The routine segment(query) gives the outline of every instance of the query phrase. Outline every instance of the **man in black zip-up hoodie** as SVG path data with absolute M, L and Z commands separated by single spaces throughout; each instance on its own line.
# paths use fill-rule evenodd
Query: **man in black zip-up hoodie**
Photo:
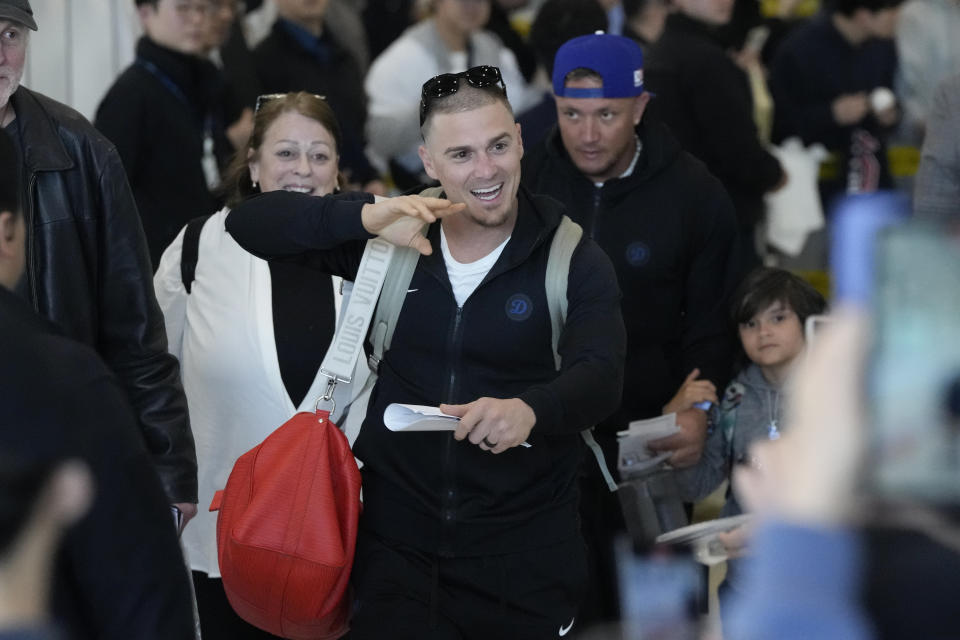
M 608 259 L 592 240 L 583 239 L 572 256 L 567 293 L 569 309 L 558 347 L 563 362 L 556 372 L 544 280 L 551 240 L 564 211 L 554 200 L 533 195 L 519 187 L 522 141 L 503 91 L 496 84 L 474 89 L 474 75 L 428 93 L 421 156 L 428 174 L 440 180 L 446 197 L 467 207 L 430 226 L 398 322 L 354 450 L 364 464 L 364 507 L 353 575 L 359 606 L 352 623 L 351 638 L 541 638 L 567 634 L 584 591 L 585 557 L 577 519 L 577 471 L 582 452 L 579 431 L 605 418 L 620 402 L 625 338 L 614 271 Z M 227 228 L 242 246 L 266 258 L 292 257 L 353 279 L 365 241 L 412 204 L 401 198 L 376 204 L 271 192 L 243 203 L 228 216 Z M 383 409 L 393 402 L 432 405 L 462 418 L 455 433 L 394 433 L 383 425 Z M 389 240 L 404 245 L 409 238 L 393 237 Z
M 734 207 L 719 181 L 709 173 L 704 164 L 683 150 L 663 123 L 642 121 L 649 96 L 634 81 L 636 69 L 642 69 L 642 51 L 633 41 L 614 35 L 588 35 L 568 41 L 558 52 L 554 69 L 554 89 L 557 99 L 558 127 L 523 159 L 524 183 L 534 192 L 548 195 L 566 204 L 571 216 L 611 257 L 623 292 L 622 309 L 629 339 L 623 398 L 618 411 L 597 426 L 597 438 L 616 474 L 616 434 L 634 420 L 658 416 L 688 374 L 699 368 L 700 376 L 722 389 L 730 372 L 733 345 L 726 312 L 735 274 L 731 272 L 731 255 L 737 238 Z M 602 619 L 617 618 L 616 578 L 612 552 L 612 537 L 625 527 L 616 495 L 611 494 L 593 464 L 588 466 L 582 488 L 584 528 L 596 549 L 597 590 L 590 614 Z M 703 445 L 707 417 L 700 409 L 688 409 L 677 416 L 684 435 L 662 443 L 664 450 L 675 450 L 671 463 L 682 467 L 696 463 Z

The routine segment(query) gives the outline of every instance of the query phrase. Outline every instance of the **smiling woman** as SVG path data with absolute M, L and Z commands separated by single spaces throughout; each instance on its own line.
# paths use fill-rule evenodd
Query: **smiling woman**
M 228 206 L 233 206 L 252 194 L 282 189 L 317 195 L 323 195 L 339 190 L 339 150 L 342 142 L 339 125 L 332 110 L 322 97 L 303 92 L 285 94 L 272 94 L 258 98 L 253 131 L 245 148 L 238 151 L 231 164 L 224 182 Z
M 340 131 L 332 110 L 321 97 L 303 92 L 260 96 L 249 143 L 237 151 L 225 181 L 227 208 L 188 226 L 165 251 L 153 283 L 163 312 L 171 352 L 179 358 L 197 449 L 200 504 L 208 505 L 215 491 L 222 488 L 235 460 L 299 410 L 306 410 L 321 393 L 325 378 L 317 373 L 335 329 L 334 284 L 329 274 L 279 261 L 269 263 L 243 250 L 224 229 L 229 208 L 258 193 L 283 190 L 320 197 L 337 190 Z M 184 531 L 183 538 L 193 573 L 203 638 L 273 638 L 236 617 L 225 598 L 217 561 L 216 516 L 203 509 Z

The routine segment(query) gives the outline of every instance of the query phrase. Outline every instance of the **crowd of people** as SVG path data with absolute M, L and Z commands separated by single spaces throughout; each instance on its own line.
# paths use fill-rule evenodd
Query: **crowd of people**
M 134 0 L 143 31 L 134 59 L 104 96 L 92 125 L 71 108 L 19 84 L 33 31 L 41 28 L 28 0 L 0 0 L 0 391 L 7 402 L 0 423 L 0 638 L 270 638 L 233 612 L 220 579 L 215 514 L 206 510 L 238 458 L 298 411 L 311 411 L 327 382 L 320 365 L 338 325 L 341 282 L 355 279 L 366 240 L 378 236 L 421 253 L 353 450 L 363 467 L 363 509 L 353 572 L 351 638 L 548 638 L 627 619 L 617 542 L 634 531 L 618 483 L 618 434 L 636 420 L 672 414 L 678 432 L 648 445 L 666 460 L 659 471 L 689 505 L 728 483 L 722 516 L 757 510 L 764 525 L 731 530 L 718 538 L 730 559 L 720 599 L 726 637 L 870 637 L 896 637 L 893 616 L 880 617 L 884 593 L 873 599 L 848 507 L 856 500 L 864 418 L 857 402 L 865 321 L 843 318 L 807 359 L 805 321 L 828 312 L 825 298 L 765 241 L 768 197 L 796 180 L 774 146 L 794 137 L 832 153 L 811 189 L 827 212 L 838 198 L 894 187 L 886 152 L 893 143 L 923 144 L 914 200 L 916 217 L 949 224 L 960 210 L 960 80 L 953 34 L 919 27 L 959 19 L 954 0 L 825 0 L 817 15 L 801 19 L 791 1 L 765 17 L 753 0 L 438 0 L 414 1 L 274 0 Z M 453 433 L 396 433 L 382 419 L 390 403 L 434 406 L 459 419 Z M 565 276 L 563 323 L 551 317 L 552 240 L 566 215 L 582 230 Z M 836 440 L 835 467 L 816 480 L 815 438 Z M 275 10 L 273 25 L 254 42 L 244 14 Z M 528 31 L 517 31 L 508 16 L 523 7 L 533 16 Z M 881 566 L 893 546 L 872 539 L 873 566 Z M 794 550 L 807 564 L 785 567 L 780 546 Z M 953 547 L 937 543 L 933 554 L 955 564 Z M 939 37 L 936 65 L 917 62 Z M 815 625 L 813 601 L 833 608 Z M 439 197 L 418 196 L 427 185 L 439 185 Z

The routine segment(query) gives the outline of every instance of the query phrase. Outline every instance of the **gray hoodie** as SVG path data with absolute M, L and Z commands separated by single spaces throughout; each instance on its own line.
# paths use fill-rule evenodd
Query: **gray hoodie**
M 782 389 L 768 382 L 757 365 L 751 364 L 745 369 L 727 386 L 721 399 L 719 415 L 707 440 L 701 460 L 695 467 L 675 472 L 682 499 L 690 501 L 700 500 L 716 489 L 724 479 L 729 479 L 734 465 L 747 462 L 749 458 L 749 447 L 758 440 L 779 438 L 783 406 Z M 740 560 L 730 559 L 727 563 L 725 585 L 721 590 L 721 609 L 728 604 L 729 593 L 738 590 L 740 582 Z M 728 491 L 719 517 L 739 515 L 742 511 L 732 490 Z
M 701 460 L 698 464 L 688 469 L 677 471 L 676 476 L 682 499 L 696 502 L 708 495 L 720 485 L 723 480 L 729 478 L 733 465 L 747 462 L 749 446 L 758 440 L 779 437 L 783 405 L 781 389 L 767 381 L 757 365 L 751 364 L 745 369 L 727 386 L 721 399 L 719 415 L 707 440 Z M 728 492 L 720 517 L 739 515 L 742 511 L 732 492 Z

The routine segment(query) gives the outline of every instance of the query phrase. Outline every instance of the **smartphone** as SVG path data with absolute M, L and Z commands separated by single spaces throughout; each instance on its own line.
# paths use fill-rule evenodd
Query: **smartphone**
M 951 504 L 960 503 L 960 237 L 937 226 L 912 222 L 880 231 L 876 241 L 874 289 L 872 297 L 874 337 L 867 375 L 867 392 L 871 434 L 868 469 L 869 489 L 881 498 Z
M 910 202 L 907 196 L 898 192 L 883 191 L 871 193 L 849 195 L 840 199 L 830 210 L 830 266 L 834 301 L 856 305 L 864 309 L 870 305 L 875 281 L 876 237 L 881 230 L 903 223 L 910 216 Z
M 700 612 L 706 609 L 706 572 L 687 554 L 648 554 L 638 553 L 628 538 L 622 536 L 615 541 L 614 548 L 620 595 L 621 623 L 621 638 L 648 638 L 652 640 L 694 640 L 700 636 L 697 624 Z
M 947 229 L 909 220 L 909 198 L 899 193 L 879 192 L 849 196 L 841 200 L 831 214 L 831 267 L 835 300 L 868 309 L 873 319 L 873 340 L 867 365 L 865 391 L 868 419 L 868 455 L 865 477 L 865 492 L 882 503 L 916 502 L 946 506 L 960 504 L 960 240 Z

